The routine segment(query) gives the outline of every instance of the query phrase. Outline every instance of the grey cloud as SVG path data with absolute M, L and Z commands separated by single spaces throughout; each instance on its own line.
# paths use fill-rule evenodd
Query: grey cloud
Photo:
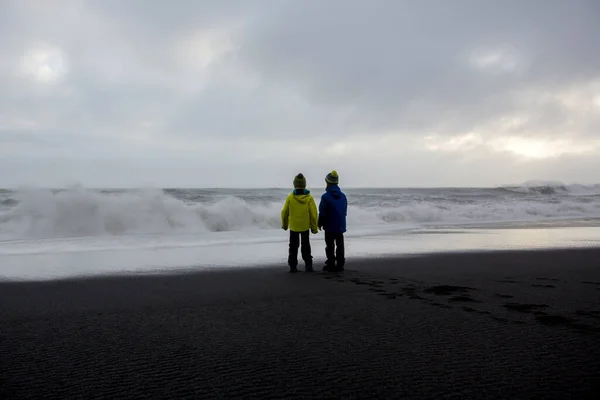
M 600 5 L 594 0 L 561 1 L 391 0 L 316 0 L 180 1 L 175 3 L 134 0 L 56 1 L 49 5 L 41 1 L 5 0 L 0 17 L 0 112 L 3 165 L 27 169 L 20 159 L 34 164 L 32 171 L 63 177 L 75 165 L 82 180 L 96 168 L 109 180 L 116 170 L 127 171 L 131 180 L 139 181 L 136 171 L 146 167 L 148 176 L 176 177 L 212 186 L 226 176 L 232 183 L 250 180 L 270 187 L 269 180 L 287 182 L 287 176 L 301 169 L 317 175 L 332 168 L 345 169 L 351 185 L 363 185 L 376 175 L 379 185 L 461 182 L 461 176 L 473 183 L 497 179 L 488 172 L 511 163 L 511 156 L 475 149 L 467 162 L 464 153 L 446 154 L 424 153 L 412 144 L 428 134 L 460 134 L 475 130 L 484 135 L 496 135 L 500 117 L 524 114 L 529 119 L 504 132 L 519 135 L 571 135 L 576 139 L 600 136 L 600 114 L 595 111 L 584 112 L 552 102 L 538 103 L 523 98 L 523 93 L 560 92 L 600 78 Z M 14 73 L 30 46 L 55 46 L 63 50 L 67 69 L 63 80 L 55 85 L 37 82 Z M 196 33 L 213 29 L 229 33 L 232 47 L 205 68 L 191 64 L 181 41 Z M 375 137 L 391 133 L 406 138 L 396 156 L 362 152 L 363 160 L 324 153 L 331 145 L 354 140 L 368 144 Z M 493 65 L 495 51 L 503 50 L 508 56 L 486 71 L 469 65 L 477 49 Z M 555 167 L 572 159 L 560 158 L 529 165 L 531 173 L 542 176 L 544 170 L 559 174 Z M 515 180 L 526 172 L 505 167 L 503 181 Z M 303 141 L 322 155 L 294 149 Z M 197 175 L 193 168 L 213 170 L 216 176 Z M 24 130 L 19 130 L 20 121 L 34 122 Z M 245 171 L 239 176 L 229 176 L 235 167 Z M 571 165 L 569 174 L 586 175 Z M 135 142 L 141 135 L 147 142 Z M 236 165 L 226 158 L 236 157 Z
M 251 137 L 258 140 L 281 139 L 313 138 L 330 133 L 338 128 L 339 115 L 344 113 L 334 106 L 324 109 L 309 104 L 288 91 L 283 91 L 266 84 L 259 90 L 240 90 L 215 84 L 210 86 L 198 97 L 191 100 L 174 118 L 169 130 L 181 133 L 200 133 L 207 136 L 216 136 L 224 140 L 246 137 Z
M 263 78 L 258 90 L 223 88 L 217 81 L 195 97 L 189 97 L 169 125 L 173 133 L 190 131 L 196 134 L 235 137 L 251 134 L 266 137 L 303 132 L 346 134 L 356 132 L 390 130 L 419 133 L 433 130 L 452 133 L 468 130 L 478 123 L 518 109 L 511 99 L 513 91 L 527 85 L 549 86 L 587 79 L 598 73 L 599 44 L 593 38 L 600 33 L 592 18 L 598 7 L 588 2 L 497 2 L 391 1 L 362 2 L 356 1 L 236 2 L 189 1 L 174 7 L 166 3 L 99 1 L 85 3 L 83 10 L 108 24 L 101 28 L 117 31 L 119 40 L 102 45 L 96 58 L 93 47 L 78 45 L 71 61 L 73 74 L 84 74 L 78 87 L 87 90 L 95 107 L 88 107 L 97 119 L 119 121 L 119 115 L 105 114 L 110 108 L 115 113 L 135 115 L 154 99 L 174 100 L 176 88 L 170 87 L 171 80 L 161 82 L 162 76 L 176 73 L 169 50 L 182 33 L 246 18 L 245 30 L 238 39 L 237 68 L 257 71 Z M 473 71 L 466 64 L 469 51 L 480 46 L 501 46 L 510 43 L 527 65 L 517 74 L 489 74 Z M 94 73 L 103 68 L 101 57 L 116 57 L 130 69 L 127 75 L 113 82 L 103 82 L 103 89 L 94 89 Z M 313 107 L 289 109 L 284 91 L 271 91 L 272 81 L 283 83 L 296 95 L 303 94 Z M 138 80 L 144 69 L 157 69 L 159 74 L 130 84 L 132 96 L 126 92 L 127 79 Z M 328 115 L 348 115 L 328 122 Z M 536 127 L 557 126 L 553 122 Z M 575 22 L 582 29 L 570 29 Z M 109 40 L 117 34 L 107 31 Z M 555 118 L 562 113 L 547 114 Z M 121 41 L 130 45 L 119 47 Z
M 134 30 L 146 31 L 154 36 L 168 36 L 178 29 L 203 26 L 214 27 L 225 20 L 242 19 L 262 12 L 265 8 L 282 3 L 287 3 L 276 0 L 223 0 L 219 1 L 207 0 L 179 0 L 176 4 L 164 2 L 148 2 L 144 0 L 132 0 L 125 2 L 118 0 L 91 0 L 86 3 L 86 9 L 103 14 L 107 18 L 117 20 Z
M 339 0 L 325 3 L 299 2 L 288 8 L 277 18 L 270 19 L 245 36 L 244 55 L 250 64 L 268 76 L 285 81 L 303 91 L 312 102 L 325 105 L 341 103 L 367 110 L 374 120 L 366 123 L 377 130 L 377 120 L 409 129 L 426 125 L 423 117 L 416 118 L 414 125 L 406 122 L 413 118 L 411 103 L 420 101 L 428 104 L 431 119 L 444 119 L 458 113 L 463 129 L 476 122 L 516 108 L 509 100 L 513 91 L 528 85 L 543 87 L 580 82 L 599 77 L 600 43 L 593 38 L 600 37 L 600 26 L 593 21 L 600 15 L 598 4 L 588 1 L 565 2 L 559 1 L 528 2 L 430 1 L 409 2 L 391 1 L 364 2 Z M 494 47 L 508 44 L 515 48 L 517 57 L 526 65 L 515 74 L 487 74 L 469 69 L 465 62 L 470 50 L 483 46 Z M 365 121 L 361 115 L 356 122 Z

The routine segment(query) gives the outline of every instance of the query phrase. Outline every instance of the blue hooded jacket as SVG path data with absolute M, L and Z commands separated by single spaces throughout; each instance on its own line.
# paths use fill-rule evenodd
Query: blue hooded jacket
M 340 189 L 338 185 L 331 185 L 326 188 L 326 192 L 321 196 L 321 200 L 319 206 L 319 212 L 318 223 L 319 227 L 323 227 L 325 231 L 335 233 L 342 233 L 346 232 L 347 200 L 345 194 Z

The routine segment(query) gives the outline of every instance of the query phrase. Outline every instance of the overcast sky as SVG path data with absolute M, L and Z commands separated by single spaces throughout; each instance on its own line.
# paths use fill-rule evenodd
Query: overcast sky
M 585 183 L 600 183 L 600 2 L 593 0 L 238 0 L 0 0 L 0 187 L 27 185 L 61 186 L 78 182 L 85 186 L 288 187 L 296 172 L 304 172 L 312 186 L 321 186 L 326 172 L 337 168 L 344 186 L 489 186 L 535 179 Z

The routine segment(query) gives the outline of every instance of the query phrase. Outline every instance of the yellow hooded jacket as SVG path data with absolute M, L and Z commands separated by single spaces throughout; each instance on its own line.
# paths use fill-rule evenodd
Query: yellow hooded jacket
M 318 217 L 316 205 L 314 199 L 308 190 L 304 190 L 304 194 L 297 194 L 295 189 L 286 199 L 285 203 L 281 212 L 282 228 L 285 230 L 289 229 L 295 232 L 302 232 L 310 229 L 313 233 L 318 233 L 317 217 Z

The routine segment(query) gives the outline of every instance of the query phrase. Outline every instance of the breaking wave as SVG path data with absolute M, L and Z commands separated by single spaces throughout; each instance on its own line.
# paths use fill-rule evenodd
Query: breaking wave
M 7 240 L 31 238 L 57 238 L 120 235 L 218 232 L 251 229 L 280 229 L 280 208 L 284 200 L 279 193 L 247 200 L 238 195 L 223 194 L 204 198 L 181 198 L 162 190 L 97 191 L 77 187 L 58 191 L 36 189 L 2 193 L 0 211 L 0 239 Z M 566 218 L 594 218 L 600 216 L 600 197 L 593 196 L 600 193 L 600 186 L 566 185 L 527 185 L 497 188 L 502 193 L 481 198 L 473 195 L 473 200 L 457 199 L 439 189 L 443 195 L 410 197 L 400 194 L 392 205 L 365 202 L 361 204 L 360 196 L 349 196 L 350 205 L 348 219 L 349 229 L 398 224 L 462 223 L 535 220 Z M 378 195 L 363 193 L 363 198 L 372 198 Z M 388 193 L 386 199 L 395 196 Z
M 554 194 L 573 195 L 588 195 L 592 196 L 596 195 L 600 195 L 600 184 L 593 185 L 573 184 L 565 184 L 561 182 L 547 181 L 530 181 L 517 185 L 505 185 L 500 187 L 500 189 L 516 193 L 529 194 L 554 195 Z

